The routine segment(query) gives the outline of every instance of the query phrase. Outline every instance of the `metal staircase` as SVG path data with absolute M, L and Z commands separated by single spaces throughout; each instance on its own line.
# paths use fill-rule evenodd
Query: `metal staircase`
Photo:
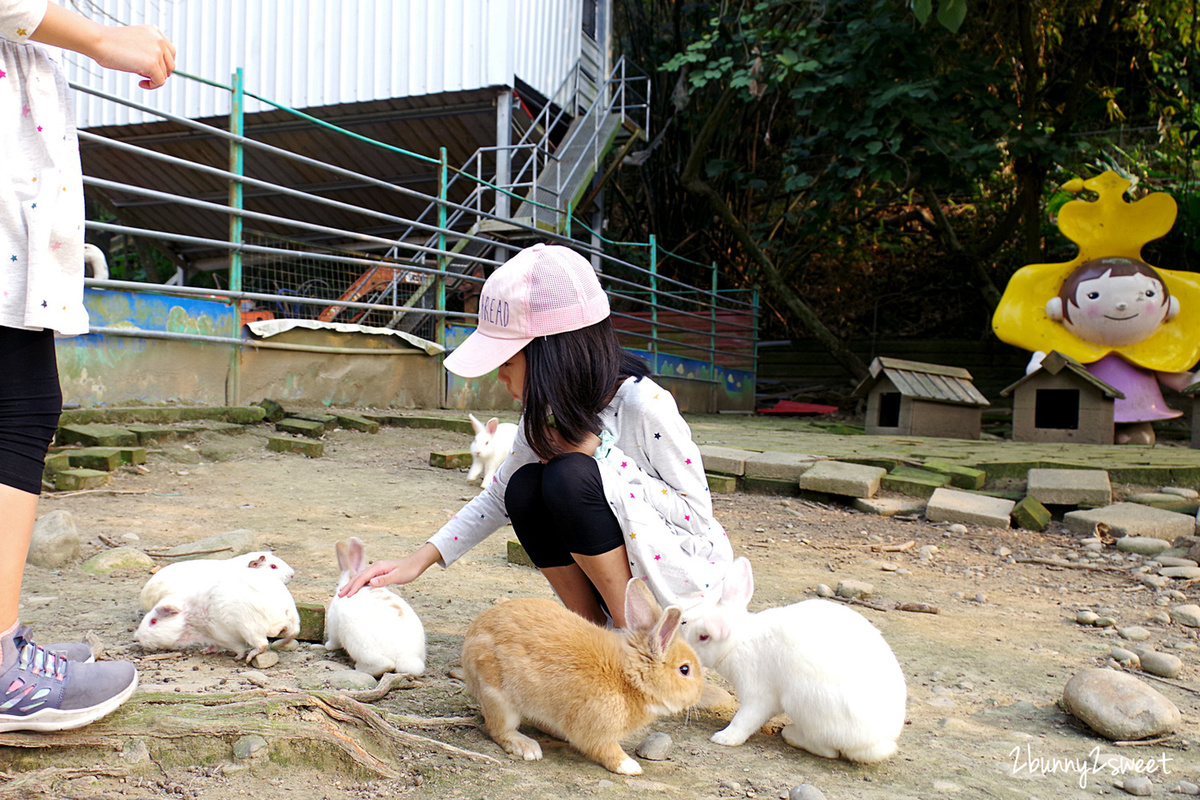
M 547 232 L 562 233 L 569 227 L 571 214 L 589 206 L 612 171 L 599 172 L 615 149 L 614 168 L 639 139 L 646 138 L 649 79 L 622 57 L 604 82 L 593 81 L 579 63 L 555 94 L 562 102 L 546 102 L 541 111 L 521 128 L 521 137 L 509 147 L 482 147 L 448 180 L 441 195 L 446 198 L 462 196 L 455 207 L 448 207 L 441 223 L 443 203 L 433 200 L 388 252 L 386 259 L 405 259 L 423 267 L 431 256 L 450 259 L 443 267 L 451 273 L 482 275 L 482 266 L 493 260 L 495 249 L 539 238 Z M 359 277 L 339 299 L 343 301 L 390 302 L 414 310 L 434 307 L 437 276 L 395 267 L 393 262 L 372 268 Z M 326 321 L 352 321 L 414 332 L 433 321 L 429 315 L 400 310 L 385 320 L 367 320 L 360 311 L 355 317 L 344 306 L 330 305 L 319 317 Z M 508 181 L 497 182 L 497 164 L 506 157 L 511 165 Z M 447 292 L 458 288 L 453 281 L 447 282 Z M 555 136 L 566 125 L 566 134 Z M 504 213 L 515 204 L 516 212 Z

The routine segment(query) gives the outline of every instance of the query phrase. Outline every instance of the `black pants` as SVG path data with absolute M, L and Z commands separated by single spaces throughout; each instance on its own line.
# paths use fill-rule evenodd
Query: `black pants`
M 62 406 L 62 397 L 58 376 L 53 331 L 30 331 L 0 327 L 0 483 L 34 494 L 40 494 L 45 457 L 56 431 Z
M 573 554 L 592 556 L 608 552 L 625 544 L 621 528 L 604 494 L 598 466 L 593 458 L 580 453 L 567 453 L 546 462 L 529 464 L 519 468 L 509 481 L 505 496 L 506 507 L 517 537 L 537 568 L 567 566 L 575 563 Z

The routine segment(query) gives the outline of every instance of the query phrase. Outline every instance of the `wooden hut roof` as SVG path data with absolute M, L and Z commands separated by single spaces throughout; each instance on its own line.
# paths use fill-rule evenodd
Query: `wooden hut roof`
M 972 377 L 966 369 L 878 356 L 871 363 L 868 377 L 855 389 L 854 396 L 865 396 L 883 377 L 887 377 L 902 395 L 922 400 L 958 405 L 983 407 L 991 404 L 972 383 Z
M 1064 370 L 1096 388 L 1111 399 L 1124 398 L 1123 392 L 1091 374 L 1082 363 L 1057 351 L 1051 351 L 1043 360 L 1038 368 L 1001 391 L 1001 395 L 1007 397 L 1020 386 L 1042 372 L 1052 375 L 1057 375 Z

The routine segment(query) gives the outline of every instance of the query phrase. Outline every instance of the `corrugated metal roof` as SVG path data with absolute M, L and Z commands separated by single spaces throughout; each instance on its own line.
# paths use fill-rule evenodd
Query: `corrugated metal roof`
M 150 23 L 159 26 L 178 47 L 177 69 L 227 86 L 235 69 L 242 68 L 246 90 L 291 108 L 308 108 L 511 86 L 515 75 L 551 99 L 580 57 L 582 34 L 582 5 L 576 0 L 317 0 L 91 0 L 80 10 L 97 18 L 131 24 Z M 229 92 L 189 81 L 174 80 L 152 93 L 137 88 L 137 77 L 99 68 L 85 57 L 66 52 L 67 75 L 74 82 L 180 116 L 196 119 L 229 114 Z M 159 119 L 79 92 L 75 106 L 79 127 L 135 124 Z M 245 111 L 253 113 L 269 109 L 250 98 Z
M 960 405 L 977 406 L 987 406 L 991 403 L 976 389 L 967 370 L 954 367 L 880 357 L 874 360 L 869 369 L 870 374 L 854 391 L 855 396 L 865 395 L 883 378 L 888 379 L 902 395 L 924 400 Z

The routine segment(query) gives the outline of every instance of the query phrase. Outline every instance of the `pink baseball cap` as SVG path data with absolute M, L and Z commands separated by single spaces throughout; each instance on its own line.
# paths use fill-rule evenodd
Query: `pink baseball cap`
M 608 299 L 589 261 L 569 247 L 539 243 L 521 251 L 501 266 L 487 279 L 481 291 L 477 329 L 445 358 L 444 365 L 449 371 L 466 378 L 478 377 L 496 369 L 522 349 L 534 338 L 576 330 L 592 325 L 608 317 L 610 313 Z

